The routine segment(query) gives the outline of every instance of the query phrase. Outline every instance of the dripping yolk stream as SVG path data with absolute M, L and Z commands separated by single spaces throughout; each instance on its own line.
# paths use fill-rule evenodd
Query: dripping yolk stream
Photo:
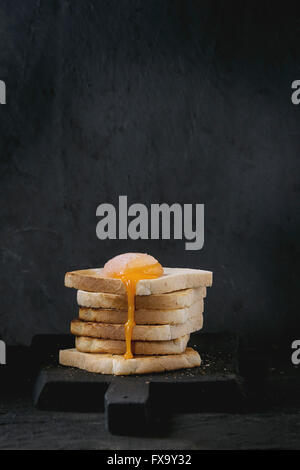
M 126 354 L 124 355 L 125 359 L 129 359 L 133 358 L 132 349 L 131 351 L 132 332 L 135 325 L 135 304 L 136 286 L 139 280 L 146 279 L 154 279 L 163 275 L 163 269 L 159 262 L 156 259 L 149 255 L 140 253 L 127 253 L 113 258 L 105 264 L 102 272 L 102 276 L 120 279 L 124 284 L 126 288 L 128 301 L 128 318 L 125 324 Z

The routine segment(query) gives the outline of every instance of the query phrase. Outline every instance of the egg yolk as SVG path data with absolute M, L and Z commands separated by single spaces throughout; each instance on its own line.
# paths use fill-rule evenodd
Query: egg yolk
M 147 254 L 139 253 L 126 253 L 113 258 L 106 263 L 102 271 L 102 275 L 105 277 L 120 279 L 124 284 L 126 288 L 128 300 L 128 318 L 125 324 L 126 354 L 124 355 L 125 359 L 129 359 L 133 358 L 131 344 L 132 336 L 132 332 L 135 325 L 135 304 L 136 286 L 139 280 L 146 279 L 154 279 L 163 275 L 163 269 L 160 263 L 153 257 Z

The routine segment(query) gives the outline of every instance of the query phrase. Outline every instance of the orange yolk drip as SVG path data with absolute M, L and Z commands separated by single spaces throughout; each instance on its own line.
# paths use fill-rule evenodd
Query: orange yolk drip
M 159 262 L 156 259 L 149 255 L 138 253 L 128 253 L 126 254 L 117 256 L 111 260 L 104 266 L 102 274 L 106 277 L 110 277 L 120 279 L 124 284 L 126 288 L 128 301 L 128 318 L 125 326 L 126 352 L 124 356 L 125 359 L 129 359 L 133 358 L 131 345 L 133 328 L 136 324 L 135 321 L 135 304 L 136 286 L 139 281 L 143 279 L 155 279 L 163 275 L 163 269 Z

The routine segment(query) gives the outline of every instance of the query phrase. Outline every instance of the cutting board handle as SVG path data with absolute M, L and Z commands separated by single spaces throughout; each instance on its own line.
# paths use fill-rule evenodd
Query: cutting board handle
M 105 402 L 106 424 L 107 428 L 112 434 L 127 435 L 141 434 L 142 430 L 147 428 L 150 416 L 149 403 L 149 393 L 150 383 L 139 378 L 121 376 L 123 377 L 114 377 L 105 394 Z

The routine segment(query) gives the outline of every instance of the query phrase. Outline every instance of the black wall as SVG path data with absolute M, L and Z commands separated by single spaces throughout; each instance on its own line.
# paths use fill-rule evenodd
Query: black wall
M 67 332 L 71 318 L 76 316 L 75 292 L 63 287 L 64 273 L 69 270 L 102 265 L 108 258 L 125 251 L 146 251 L 157 257 L 164 265 L 195 267 L 214 270 L 214 284 L 207 297 L 205 323 L 207 331 L 237 330 L 254 340 L 265 337 L 269 340 L 299 335 L 299 192 L 299 134 L 300 108 L 291 103 L 291 82 L 299 78 L 299 14 L 287 1 L 278 6 L 271 2 L 113 0 L 107 1 L 78 0 L 66 1 L 2 0 L 0 4 L 0 78 L 7 84 L 7 104 L 0 107 L 1 189 L 1 293 L 0 334 L 7 342 L 28 344 L 34 334 Z M 184 251 L 184 241 L 101 241 L 96 238 L 96 207 L 103 202 L 117 203 L 119 195 L 128 194 L 129 203 L 205 203 L 205 245 L 201 251 Z

